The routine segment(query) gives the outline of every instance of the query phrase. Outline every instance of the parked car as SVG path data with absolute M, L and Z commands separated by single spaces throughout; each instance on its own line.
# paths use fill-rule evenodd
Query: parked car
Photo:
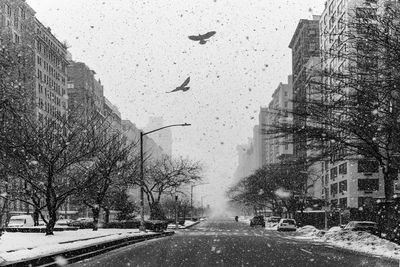
M 145 223 L 145 228 L 152 231 L 157 232 L 162 232 L 166 230 L 168 225 L 168 221 L 164 220 L 146 220 Z
M 289 219 L 285 218 L 280 220 L 277 226 L 277 230 L 280 231 L 296 231 L 297 227 L 296 226 L 296 221 L 293 219 Z
M 256 215 L 258 216 L 254 216 L 250 221 L 250 226 L 253 227 L 258 225 L 264 227 L 265 227 L 265 223 L 264 216 L 262 215 Z
M 67 225 L 73 221 L 70 219 L 60 219 L 58 220 L 57 220 L 55 225 L 58 226 L 69 226 Z
M 31 215 L 14 215 L 16 216 L 11 216 L 11 217 L 7 226 L 7 227 L 11 228 L 24 227 L 33 227 L 34 225 L 34 221 Z
M 350 221 L 344 228 L 344 230 L 359 231 L 363 231 L 368 232 L 375 235 L 380 236 L 381 234 L 381 233 L 377 225 L 377 223 L 370 221 Z
M 279 223 L 281 219 L 281 217 L 273 216 L 271 218 L 270 216 L 267 220 L 268 223 Z

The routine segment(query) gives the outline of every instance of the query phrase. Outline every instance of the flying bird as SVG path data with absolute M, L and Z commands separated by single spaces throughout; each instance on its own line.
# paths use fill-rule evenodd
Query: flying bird
M 166 93 L 178 92 L 176 91 L 182 91 L 184 92 L 190 89 L 191 88 L 186 86 L 188 85 L 190 81 L 190 77 L 188 77 L 179 87 L 175 87 L 177 88 L 171 91 Z
M 207 33 L 202 35 L 200 34 L 196 36 L 194 35 L 188 36 L 189 39 L 195 41 L 199 41 L 199 43 L 203 45 L 204 44 L 206 44 L 207 40 L 205 39 L 208 39 L 212 37 L 216 32 L 215 31 L 211 31 Z

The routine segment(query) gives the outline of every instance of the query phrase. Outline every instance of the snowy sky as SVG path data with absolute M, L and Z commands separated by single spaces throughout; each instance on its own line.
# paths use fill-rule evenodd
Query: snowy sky
M 144 128 L 150 116 L 163 116 L 165 124 L 192 123 L 192 127 L 172 128 L 174 156 L 186 156 L 203 162 L 206 170 L 204 177 L 211 184 L 196 188 L 197 200 L 204 194 L 204 202 L 210 204 L 221 203 L 221 198 L 230 182 L 237 165 L 236 145 L 245 143 L 252 134 L 253 126 L 258 123 L 259 108 L 268 104 L 274 90 L 280 82 L 286 82 L 291 70 L 291 52 L 288 46 L 299 19 L 311 19 L 313 14 L 318 15 L 323 11 L 324 0 L 117 0 L 26 0 L 37 13 L 38 19 L 45 25 L 51 27 L 53 33 L 59 40 L 68 42 L 74 60 L 84 62 L 97 73 L 105 88 L 105 96 L 120 109 L 123 119 L 129 119 L 139 127 Z M 216 30 L 216 35 L 204 46 L 188 39 L 187 35 L 197 35 Z M 164 93 L 180 85 L 189 75 L 191 79 L 189 91 L 170 94 Z

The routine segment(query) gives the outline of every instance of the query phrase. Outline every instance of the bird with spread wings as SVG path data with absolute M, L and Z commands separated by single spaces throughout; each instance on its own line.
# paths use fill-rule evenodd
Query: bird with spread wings
M 169 92 L 166 93 L 178 92 L 176 91 L 182 91 L 184 92 L 190 89 L 191 88 L 186 86 L 188 85 L 190 81 L 190 77 L 189 77 L 178 87 L 177 87 L 173 90 Z
M 194 35 L 188 36 L 189 39 L 195 41 L 199 41 L 199 43 L 203 45 L 204 43 L 205 45 L 208 40 L 206 40 L 212 37 L 212 36 L 216 34 L 216 32 L 215 31 L 211 31 L 204 34 Z

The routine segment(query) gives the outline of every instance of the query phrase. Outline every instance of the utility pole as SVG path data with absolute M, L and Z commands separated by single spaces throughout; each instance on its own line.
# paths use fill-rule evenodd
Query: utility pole
M 178 195 L 175 195 L 175 229 L 177 230 L 179 229 L 178 220 Z

